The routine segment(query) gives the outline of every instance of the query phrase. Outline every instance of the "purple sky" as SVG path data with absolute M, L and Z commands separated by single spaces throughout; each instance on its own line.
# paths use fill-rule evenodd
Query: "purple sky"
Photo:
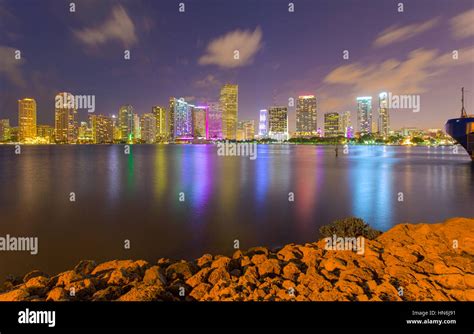
M 395 94 L 420 94 L 421 110 L 417 113 L 407 110 L 391 111 L 392 128 L 411 126 L 426 128 L 442 128 L 446 120 L 460 114 L 460 86 L 466 87 L 466 107 L 469 113 L 474 113 L 474 2 L 470 0 L 429 0 L 405 1 L 404 12 L 398 12 L 397 4 L 401 1 L 380 0 L 295 0 L 294 12 L 288 12 L 288 1 L 270 0 L 185 0 L 185 12 L 179 12 L 178 1 L 75 1 L 76 12 L 69 12 L 69 1 L 43 0 L 0 1 L 0 118 L 10 118 L 13 125 L 17 125 L 17 99 L 24 97 L 35 97 L 38 105 L 38 124 L 54 124 L 54 95 L 60 91 L 96 95 L 96 114 L 115 114 L 121 104 L 132 104 L 138 113 L 150 112 L 152 105 L 167 105 L 169 96 L 187 97 L 194 103 L 217 100 L 221 84 L 228 82 L 239 84 L 239 119 L 258 119 L 258 110 L 274 104 L 288 104 L 288 98 L 312 93 L 318 97 L 318 126 L 322 126 L 323 114 L 327 112 L 351 110 L 355 121 L 356 96 L 372 95 L 375 99 L 380 91 L 389 91 Z M 295 109 L 290 107 L 290 130 L 294 130 Z M 124 49 L 131 50 L 131 60 L 123 60 Z M 21 50 L 22 60 L 14 60 L 14 50 Z M 343 60 L 343 50 L 349 50 L 349 60 Z M 240 51 L 240 60 L 233 59 L 235 49 Z M 459 59 L 453 59 L 452 51 L 459 50 Z M 87 111 L 81 110 L 81 118 L 86 119 Z

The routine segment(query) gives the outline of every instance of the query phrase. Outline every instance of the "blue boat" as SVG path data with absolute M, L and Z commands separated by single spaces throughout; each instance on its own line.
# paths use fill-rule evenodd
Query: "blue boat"
M 448 120 L 445 126 L 446 132 L 461 145 L 462 145 L 469 155 L 474 162 L 474 115 L 467 115 L 466 111 L 464 107 L 464 88 L 462 88 L 462 102 L 461 117 Z

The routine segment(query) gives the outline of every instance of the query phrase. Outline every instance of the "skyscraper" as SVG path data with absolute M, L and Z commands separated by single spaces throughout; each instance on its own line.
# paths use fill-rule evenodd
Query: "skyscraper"
M 48 144 L 53 143 L 54 139 L 54 129 L 52 126 L 48 125 L 37 125 L 37 136 L 41 143 L 45 143 Z
M 221 88 L 220 95 L 220 106 L 222 109 L 222 135 L 223 139 L 236 140 L 236 135 L 238 116 L 238 85 L 230 84 L 226 84 Z
M 192 117 L 193 131 L 193 135 L 194 139 L 208 139 L 209 134 L 208 133 L 208 116 L 209 106 L 192 106 Z
M 372 125 L 372 97 L 367 96 L 365 97 L 357 97 L 357 110 L 358 128 L 359 132 L 364 133 L 369 133 L 373 130 L 371 129 Z
M 113 143 L 114 137 L 114 131 L 113 122 L 112 118 L 102 115 L 90 115 L 89 117 L 91 128 L 91 132 L 92 142 L 95 144 L 109 144 Z
M 273 106 L 268 109 L 269 119 L 269 137 L 276 140 L 281 141 L 288 139 L 288 112 L 287 107 L 281 106 Z
M 340 124 L 339 129 L 340 133 L 346 137 L 347 138 L 349 138 L 348 135 L 350 133 L 351 127 L 351 112 L 349 111 L 345 111 L 340 113 Z
M 134 119 L 133 106 L 129 105 L 124 105 L 119 108 L 119 124 L 121 136 L 121 141 L 124 142 L 132 142 L 133 140 L 133 131 Z
M 316 136 L 317 132 L 317 104 L 316 99 L 314 95 L 307 95 L 305 96 L 299 96 L 297 101 L 296 112 L 296 135 L 306 137 Z
M 141 116 L 141 139 L 146 143 L 155 143 L 157 139 L 157 122 L 156 118 L 155 113 L 147 113 Z
M 37 134 L 36 108 L 36 100 L 29 98 L 25 98 L 21 100 L 18 100 L 18 126 L 19 142 L 31 142 L 36 138 Z
M 10 140 L 11 139 L 10 130 L 10 123 L 9 119 L 0 119 L 0 142 L 6 142 Z
M 268 133 L 268 113 L 267 109 L 261 109 L 259 113 L 259 137 L 263 138 L 267 137 Z
M 174 108 L 172 109 L 172 113 L 174 116 L 173 124 L 174 132 L 173 138 L 175 139 L 188 140 L 193 138 L 192 115 L 192 106 L 185 101 L 183 97 L 179 99 L 174 99 L 173 104 Z
M 384 137 L 388 137 L 390 130 L 390 124 L 389 126 L 390 120 L 389 116 L 388 99 L 388 94 L 385 92 L 383 92 L 379 94 L 379 109 L 378 126 L 378 130 L 380 134 Z
M 77 114 L 77 109 L 75 108 L 74 97 L 71 93 L 64 92 L 56 95 L 55 100 L 55 139 L 57 143 L 63 143 L 61 144 L 69 143 L 69 144 L 77 142 L 78 133 Z
M 152 112 L 155 117 L 156 121 L 156 136 L 157 141 L 160 141 L 165 139 L 167 134 L 166 121 L 166 111 L 164 107 L 156 106 L 152 107 Z
M 255 137 L 255 121 L 253 120 L 243 120 L 238 122 L 237 136 L 237 140 L 253 140 Z
M 140 117 L 138 114 L 134 113 L 133 116 L 133 137 L 134 141 L 137 141 L 141 139 L 141 126 Z
M 339 135 L 340 133 L 340 128 L 339 130 L 340 122 L 340 117 L 339 113 L 335 112 L 329 112 L 324 114 L 324 136 L 327 137 L 335 137 Z
M 209 106 L 209 111 L 208 115 L 209 119 L 208 121 L 209 129 L 209 139 L 213 140 L 217 140 L 222 139 L 222 111 L 218 102 L 211 102 L 207 105 Z
M 175 131 L 174 126 L 174 119 L 175 107 L 176 98 L 172 97 L 170 97 L 169 102 L 169 107 L 167 115 L 167 129 L 169 138 L 172 140 L 174 139 L 174 135 Z

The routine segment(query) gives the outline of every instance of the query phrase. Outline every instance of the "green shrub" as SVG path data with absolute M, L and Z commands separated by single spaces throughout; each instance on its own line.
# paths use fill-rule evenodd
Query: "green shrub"
M 338 237 L 355 237 L 362 236 L 367 239 L 372 240 L 378 237 L 382 232 L 372 228 L 361 219 L 360 218 L 350 217 L 351 218 L 346 218 L 335 221 L 329 225 L 323 226 L 319 229 L 321 239 L 329 237 L 333 237 L 334 234 Z

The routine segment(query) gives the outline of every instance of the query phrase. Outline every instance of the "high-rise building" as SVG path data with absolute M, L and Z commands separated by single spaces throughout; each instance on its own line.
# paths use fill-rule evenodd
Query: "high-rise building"
M 25 98 L 18 101 L 18 114 L 19 142 L 30 142 L 36 139 L 37 133 L 36 108 L 36 101 L 31 98 Z
M 92 142 L 95 144 L 109 144 L 113 143 L 114 139 L 113 135 L 114 131 L 113 122 L 112 118 L 102 115 L 89 115 Z
M 47 144 L 55 142 L 54 141 L 54 129 L 52 126 L 48 125 L 37 125 L 37 136 L 40 140 L 43 143 L 47 143 Z
M 174 109 L 170 110 L 172 115 L 174 115 L 173 125 L 174 131 L 173 138 L 179 140 L 188 140 L 193 138 L 192 115 L 192 106 L 184 100 L 184 98 L 176 99 L 172 102 L 173 108 Z
M 269 123 L 269 131 L 268 133 L 270 138 L 274 139 L 279 141 L 288 140 L 288 112 L 287 107 L 281 106 L 273 106 L 268 109 Z
M 222 139 L 222 111 L 218 102 L 211 102 L 209 103 L 208 104 L 209 108 L 208 117 L 208 123 L 209 139 L 213 140 L 217 140 Z
M 156 106 L 152 107 L 152 112 L 155 117 L 156 121 L 156 139 L 157 141 L 161 141 L 165 139 L 167 135 L 166 118 L 166 111 L 164 107 Z
M 340 122 L 340 117 L 339 113 L 335 112 L 329 112 L 324 114 L 324 136 L 327 137 L 335 137 L 339 135 L 340 133 L 340 128 L 339 130 Z
M 222 135 L 223 139 L 235 140 L 236 138 L 238 115 L 238 85 L 230 84 L 226 84 L 221 88 L 220 95 L 220 106 L 222 109 Z
M 379 107 L 378 126 L 378 130 L 383 137 L 387 137 L 389 135 L 390 129 L 390 121 L 388 103 L 388 94 L 385 92 L 383 92 L 379 94 Z
M 175 131 L 174 126 L 174 122 L 176 103 L 176 98 L 172 97 L 170 97 L 169 102 L 169 110 L 167 114 L 167 123 L 168 135 L 170 139 L 174 139 L 174 135 Z
M 253 120 L 243 120 L 238 122 L 237 133 L 237 140 L 253 140 L 255 137 L 255 121 Z
M 298 136 L 307 137 L 316 136 L 317 132 L 317 106 L 316 97 L 313 95 L 307 95 L 303 96 L 299 96 L 297 101 L 296 112 L 296 135 Z
M 135 141 L 137 141 L 141 139 L 141 126 L 140 117 L 138 114 L 134 113 L 133 116 L 133 137 Z
M 156 118 L 155 113 L 147 113 L 141 116 L 141 140 L 148 144 L 155 143 L 157 139 L 157 122 Z
M 349 138 L 348 134 L 350 134 L 352 126 L 351 123 L 351 112 L 349 111 L 345 111 L 340 113 L 340 120 L 339 131 L 341 135 L 344 135 L 344 137 Z
M 134 119 L 133 106 L 129 105 L 124 105 L 119 108 L 119 124 L 121 136 L 121 142 L 133 142 L 134 128 Z
M 267 137 L 268 133 L 268 113 L 267 109 L 261 109 L 259 113 L 259 134 L 258 132 L 259 137 L 263 138 Z
M 57 143 L 66 144 L 66 143 L 71 144 L 77 142 L 78 133 L 77 114 L 77 110 L 74 103 L 74 96 L 70 93 L 63 92 L 56 95 L 55 100 L 55 139 Z
M 372 97 L 367 96 L 365 97 L 357 97 L 357 110 L 358 128 L 359 132 L 364 133 L 370 133 L 372 129 L 371 130 L 372 124 Z
M 6 142 L 10 140 L 11 138 L 10 123 L 9 119 L 0 119 L 0 142 Z
M 194 139 L 208 139 L 209 137 L 208 117 L 209 107 L 207 106 L 193 106 L 192 109 L 192 117 L 193 131 L 193 135 Z
M 78 128 L 78 142 L 81 143 L 93 143 L 92 129 L 87 122 L 80 122 L 80 124 Z M 92 114 L 90 117 L 89 115 L 89 120 L 92 124 L 91 118 Z

